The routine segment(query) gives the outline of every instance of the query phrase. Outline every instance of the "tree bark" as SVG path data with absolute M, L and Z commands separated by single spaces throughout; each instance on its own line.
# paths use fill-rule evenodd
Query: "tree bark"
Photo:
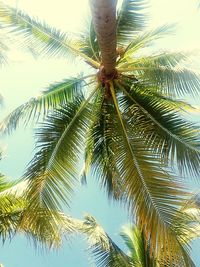
M 99 45 L 100 50 L 101 52 L 102 64 L 104 68 L 104 70 L 106 74 L 110 74 L 114 72 L 116 63 L 116 8 L 117 0 L 90 0 L 90 5 L 92 14 L 92 18 Z

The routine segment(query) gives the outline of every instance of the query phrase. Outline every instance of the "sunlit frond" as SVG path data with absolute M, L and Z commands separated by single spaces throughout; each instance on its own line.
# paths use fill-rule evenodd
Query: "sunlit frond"
M 190 220 L 187 223 L 187 225 L 191 231 L 186 234 L 187 236 L 186 242 L 190 242 L 200 237 L 200 193 L 198 192 L 194 194 L 191 194 L 190 198 L 185 202 L 185 205 L 183 205 L 182 211 L 186 214 L 190 216 Z
M 154 250 L 158 249 L 156 244 L 161 243 L 164 247 L 164 251 L 167 252 L 166 239 L 177 253 L 182 255 L 182 248 L 173 233 L 172 223 L 179 215 L 177 211 L 177 207 L 180 207 L 186 193 L 185 192 L 176 178 L 167 172 L 166 167 L 161 165 L 159 157 L 152 149 L 147 147 L 145 140 L 139 135 L 131 129 L 128 119 L 120 109 L 114 88 L 111 84 L 111 91 L 115 112 L 112 116 L 113 128 L 110 146 L 113 152 L 116 163 L 121 179 L 121 184 L 131 211 L 135 215 L 138 222 L 144 230 L 146 241 L 151 237 L 152 241 L 150 247 Z
M 143 0 L 122 0 L 122 4 L 119 8 L 117 16 L 117 40 L 119 44 L 123 45 L 127 45 L 127 41 L 128 42 L 134 38 L 136 34 L 144 28 L 145 24 L 145 20 L 146 16 L 144 14 L 144 10 L 147 4 L 147 1 Z
M 155 41 L 161 38 L 166 37 L 164 36 L 168 33 L 169 34 L 172 30 L 172 26 L 170 25 L 164 25 L 164 26 L 154 29 L 153 30 L 141 33 L 134 37 L 134 38 L 127 46 L 124 51 L 123 55 L 119 61 L 119 62 L 123 62 L 123 60 L 124 58 L 126 62 L 127 61 L 135 55 L 136 55 L 136 52 L 141 49 L 146 47 L 150 45 Z
M 141 62 L 144 60 L 144 61 L 148 61 L 152 63 L 161 65 L 162 66 L 170 67 L 174 67 L 183 62 L 187 60 L 190 55 L 189 53 L 183 52 L 166 52 L 166 51 L 159 54 L 155 54 L 151 56 L 147 56 L 144 58 L 138 58 L 138 61 Z
M 78 227 L 77 221 L 70 217 L 65 215 L 60 212 L 52 210 L 48 210 L 44 208 L 37 208 L 31 209 L 28 203 L 26 208 L 23 212 L 17 228 L 17 233 L 25 234 L 25 235 L 31 243 L 33 243 L 36 248 L 41 247 L 39 248 L 47 249 L 52 248 L 56 248 L 60 247 L 63 241 L 64 237 L 68 239 L 72 234 L 76 232 L 76 228 Z
M 80 56 L 84 60 L 90 63 L 93 66 L 98 68 L 99 64 L 81 52 L 78 43 L 64 33 L 57 29 L 50 26 L 43 22 L 41 22 L 36 18 L 31 18 L 26 14 L 20 11 L 5 5 L 3 2 L 0 2 L 0 21 L 3 23 L 4 27 L 9 28 L 13 35 L 14 34 L 19 35 L 24 38 L 24 41 L 27 46 L 34 48 L 38 54 L 54 56 L 58 57 L 59 56 L 68 56 L 66 55 Z
M 28 185 L 27 181 L 19 181 L 17 184 L 13 182 L 8 182 L 6 178 L 1 175 L 0 178 L 0 239 L 4 242 L 7 240 L 11 239 L 17 234 L 21 234 L 26 235 L 31 242 L 33 242 L 36 247 L 49 248 L 56 248 L 61 245 L 64 236 L 67 238 L 70 234 L 74 233 L 79 224 L 78 220 L 72 218 L 57 211 L 52 210 L 48 210 L 40 207 L 32 209 L 28 200 L 24 198 Z
M 150 88 L 135 85 L 132 87 L 126 87 L 126 89 L 121 88 L 126 96 L 125 101 L 127 115 L 129 116 L 130 126 L 134 131 L 139 131 L 139 133 L 147 143 L 149 145 L 162 155 L 162 158 L 167 164 L 170 159 L 172 167 L 177 164 L 181 173 L 188 173 L 193 176 L 198 177 L 200 162 L 199 133 L 198 127 L 195 126 L 182 117 L 176 106 L 175 102 L 169 103 L 169 101 L 151 92 Z M 181 103 L 177 103 L 179 107 Z
M 7 181 L 6 177 L 1 174 L 0 175 L 0 238 L 4 243 L 7 239 L 11 239 L 14 235 L 17 229 L 22 213 L 22 212 L 25 207 L 25 200 L 20 197 L 15 197 L 14 195 L 8 194 L 5 195 L 1 193 L 5 191 L 6 191 L 11 187 L 13 183 Z
M 134 51 L 132 55 L 128 55 L 128 53 L 124 55 L 123 60 L 121 60 L 120 64 L 120 68 L 128 68 L 134 65 L 135 64 L 137 68 L 137 64 L 147 63 L 148 62 L 155 65 L 158 65 L 166 67 L 176 67 L 177 65 L 185 62 L 191 54 L 182 52 L 167 52 L 166 51 L 159 53 L 155 53 L 155 54 L 137 57 L 135 56 Z
M 140 231 L 139 227 L 135 226 L 132 227 L 127 225 L 122 227 L 122 231 L 120 232 L 120 236 L 121 236 L 128 249 L 128 256 L 133 260 L 134 264 L 134 266 L 139 267 L 146 267 L 144 266 L 152 267 L 156 267 L 156 259 L 152 256 L 154 255 L 150 255 L 150 246 L 146 242 L 144 234 L 142 231 Z
M 13 130 L 17 128 L 17 127 L 21 121 L 26 125 L 30 120 L 37 122 L 39 118 L 44 118 L 48 113 L 50 111 L 68 103 L 73 101 L 76 97 L 83 94 L 84 90 L 87 85 L 86 79 L 90 77 L 90 76 L 84 77 L 67 79 L 61 82 L 52 84 L 38 96 L 30 99 L 29 101 L 23 104 L 10 113 L 0 124 L 0 130 L 5 133 L 9 133 Z
M 25 201 L 21 198 L 17 198 L 13 196 L 9 195 L 5 196 L 0 196 L 0 237 L 4 243 L 7 239 L 11 239 L 15 233 L 18 227 L 18 225 L 22 215 L 22 212 L 25 206 Z
M 159 254 L 154 255 L 151 250 L 151 238 L 148 242 L 145 236 L 145 232 L 141 231 L 139 226 L 124 226 L 120 234 L 126 246 L 126 253 L 119 248 L 105 231 L 91 215 L 86 215 L 84 221 L 78 227 L 79 231 L 85 234 L 87 241 L 89 245 L 89 251 L 91 252 L 96 264 L 95 266 L 120 267 L 118 266 L 129 267 L 151 267 L 162 266 L 160 267 L 171 266 L 177 267 L 181 266 L 188 267 L 193 267 L 195 266 L 190 257 L 188 252 L 183 249 L 184 256 L 176 255 L 176 252 L 172 251 L 171 252 L 169 247 L 170 254 L 164 253 L 162 248 L 160 249 Z
M 167 66 L 163 66 L 159 64 L 152 64 L 152 62 L 145 61 L 141 64 L 135 64 L 133 69 L 133 73 L 135 73 L 138 78 L 160 87 L 160 90 L 166 94 L 180 97 L 189 94 L 193 96 L 200 96 L 200 75 L 199 73 L 182 66 L 173 67 Z
M 1 185 L 0 190 L 0 196 L 13 195 L 16 197 L 23 197 L 24 194 L 28 187 L 29 180 L 20 180 L 18 181 L 8 182 L 8 181 L 4 184 L 6 185 L 2 187 Z

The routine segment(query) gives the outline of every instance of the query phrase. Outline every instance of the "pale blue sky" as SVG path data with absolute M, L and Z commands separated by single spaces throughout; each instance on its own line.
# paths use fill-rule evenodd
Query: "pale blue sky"
M 5 108 L 1 111 L 1 116 L 5 115 L 9 111 L 31 97 L 36 95 L 50 83 L 62 80 L 64 78 L 75 75 L 83 70 L 83 66 L 80 62 L 74 63 L 65 59 L 41 60 L 36 61 L 28 55 L 16 51 L 14 48 L 10 53 L 10 65 L 5 67 L 0 70 L 0 93 L 4 96 L 5 102 Z M 166 48 L 171 49 L 190 50 L 200 48 L 200 10 L 197 10 L 197 0 L 151 0 L 150 16 L 149 23 L 152 27 L 158 26 L 167 23 L 178 22 L 177 31 L 174 36 L 169 36 L 159 43 L 155 49 L 162 49 Z M 34 250 L 33 246 L 27 245 L 27 241 L 22 237 L 18 237 L 10 243 L 1 248 L 0 261 L 7 267 L 70 267 L 83 267 L 90 266 L 87 260 L 87 255 L 83 251 L 85 247 L 82 241 L 78 239 L 69 246 L 65 241 L 62 251 L 45 253 L 42 255 Z M 18 1 L 18 7 L 23 9 L 31 15 L 44 19 L 50 24 L 61 29 L 75 32 L 84 28 L 84 24 L 88 10 L 88 0 L 59 0 L 55 1 L 43 0 L 20 0 L 16 1 L 10 0 L 5 1 L 15 6 Z M 89 212 L 96 217 L 110 235 L 118 242 L 121 240 L 117 235 L 122 225 L 128 222 L 127 216 L 123 209 L 112 204 L 108 204 L 107 200 L 103 193 L 98 190 L 94 182 L 90 182 L 88 188 L 78 188 L 70 212 L 74 216 L 81 217 L 85 212 Z M 12 178 L 18 178 L 23 172 L 27 163 L 33 154 L 33 146 L 32 131 L 21 128 L 10 137 L 2 139 L 2 143 L 5 153 L 5 157 L 0 166 L 1 172 Z M 194 57 L 193 62 L 197 67 L 199 64 L 199 57 Z M 194 245 L 194 250 L 198 249 L 198 245 Z M 196 252 L 195 259 L 198 257 Z

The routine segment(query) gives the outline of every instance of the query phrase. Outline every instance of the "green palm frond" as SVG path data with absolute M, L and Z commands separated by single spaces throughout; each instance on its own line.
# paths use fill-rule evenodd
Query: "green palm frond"
M 127 45 L 123 54 L 120 60 L 119 61 L 120 63 L 124 61 L 122 60 L 128 61 L 130 57 L 132 60 L 133 55 L 137 55 L 135 54 L 141 49 L 147 47 L 153 43 L 155 41 L 166 36 L 167 32 L 169 34 L 172 30 L 173 29 L 171 25 L 162 25 L 164 26 L 145 32 L 143 32 L 139 34 Z M 120 64 L 119 67 L 120 69 Z
M 69 198 L 74 184 L 77 180 L 79 169 L 79 163 L 84 145 L 85 137 L 87 133 L 91 120 L 92 113 L 90 107 L 90 101 L 97 90 L 95 88 L 87 99 L 80 97 L 75 101 L 67 104 L 67 106 L 55 111 L 54 113 L 48 116 L 46 121 L 38 130 L 36 135 L 38 139 L 37 144 L 38 151 L 31 162 L 24 176 L 25 177 L 30 180 L 30 189 L 28 193 L 28 199 L 31 199 L 32 204 L 45 206 L 47 208 L 55 209 L 60 206 L 59 201 L 60 200 L 69 205 Z
M 185 62 L 191 54 L 182 52 L 170 52 L 164 51 L 164 52 L 152 54 L 153 55 L 148 55 L 141 57 L 136 57 L 134 53 L 129 55 L 128 51 L 127 54 L 124 55 L 123 60 L 121 60 L 119 65 L 121 69 L 122 68 L 128 68 L 135 64 L 137 68 L 137 64 L 148 62 L 155 65 L 160 65 L 166 67 L 176 67 L 177 65 Z
M 200 75 L 199 73 L 182 66 L 172 67 L 168 66 L 164 66 L 157 64 L 153 64 L 147 61 L 140 64 L 134 64 L 134 66 L 131 70 L 131 64 L 129 69 L 125 72 L 130 72 L 134 74 L 140 79 L 160 87 L 160 90 L 166 94 L 180 97 L 184 95 L 190 94 L 193 96 L 199 96 L 200 92 Z
M 44 208 L 36 209 L 30 209 L 28 202 L 24 198 L 20 197 L 16 197 L 13 195 L 5 195 L 0 197 L 0 237 L 4 243 L 7 239 L 11 239 L 17 234 L 25 234 L 30 241 L 34 243 L 35 247 L 39 246 L 43 248 L 56 248 L 60 246 L 62 242 L 63 234 L 66 237 L 75 232 L 76 222 L 71 218 L 63 214 L 56 211 L 49 211 Z
M 8 182 L 5 176 L 1 175 L 0 178 L 0 237 L 3 242 L 9 239 L 11 239 L 17 234 L 22 234 L 26 235 L 29 240 L 37 247 L 39 246 L 43 248 L 56 248 L 60 246 L 62 242 L 64 235 L 67 239 L 68 236 L 77 231 L 80 224 L 78 220 L 72 218 L 60 212 L 51 210 L 51 211 L 44 208 L 37 208 L 31 209 L 30 204 L 28 200 L 24 198 L 28 185 L 25 181 L 13 182 Z
M 26 45 L 33 48 L 37 50 L 38 54 L 54 56 L 66 56 L 68 55 L 79 56 L 87 62 L 90 62 L 94 67 L 98 68 L 99 64 L 86 55 L 80 51 L 80 48 L 77 42 L 68 37 L 66 34 L 55 28 L 50 27 L 50 26 L 43 22 L 38 21 L 38 19 L 34 19 L 30 17 L 26 14 L 20 11 L 5 5 L 3 2 L 0 2 L 0 20 L 6 28 L 10 28 L 10 31 L 14 34 L 22 36 Z
M 132 227 L 127 225 L 123 227 L 121 233 L 120 231 L 120 236 L 121 236 L 128 249 L 128 255 L 133 261 L 135 265 L 133 266 L 138 267 L 156 267 L 156 259 L 154 259 L 153 255 L 150 255 L 150 248 L 149 244 L 146 244 L 146 241 L 144 235 L 142 231 L 140 231 L 139 227 L 135 226 Z
M 195 266 L 190 257 L 188 251 L 182 251 L 184 255 L 183 257 L 178 257 L 181 255 L 176 255 L 176 252 L 173 251 L 169 254 L 164 254 L 162 248 L 160 249 L 159 254 L 154 255 L 151 251 L 151 240 L 147 241 L 145 237 L 145 233 L 141 231 L 139 226 L 124 226 L 120 234 L 127 248 L 127 252 L 126 253 L 119 248 L 105 231 L 91 215 L 86 215 L 82 224 L 79 224 L 78 229 L 80 232 L 86 235 L 86 238 L 89 245 L 89 250 L 94 258 L 96 266 L 109 267 L 117 267 L 121 266 L 126 267 L 141 267 L 172 266 L 177 267 L 181 266 L 188 267 L 193 267 Z
M 65 80 L 61 82 L 52 84 L 37 97 L 32 98 L 27 102 L 23 104 L 17 108 L 12 112 L 1 122 L 0 127 L 1 131 L 5 133 L 9 133 L 16 129 L 20 122 L 23 121 L 25 125 L 31 120 L 38 121 L 40 117 L 44 118 L 48 113 L 50 111 L 68 103 L 73 101 L 76 97 L 84 93 L 85 88 L 87 85 L 86 79 L 90 77 L 90 75 L 85 77 L 70 78 Z
M 193 106 L 187 102 L 179 99 L 174 98 L 170 95 L 166 94 L 163 93 L 165 92 L 160 92 L 160 88 L 158 86 L 147 83 L 140 81 L 133 75 L 121 75 L 120 83 L 123 84 L 123 85 L 130 94 L 133 92 L 139 92 L 141 95 L 141 97 L 150 97 L 155 98 L 155 101 L 159 101 L 161 105 L 161 102 L 166 108 L 166 106 L 183 115 L 185 115 L 191 112 L 192 113 L 197 111 L 197 108 Z
M 22 214 L 22 212 L 25 206 L 25 200 L 21 198 L 17 198 L 11 195 L 6 195 L 8 196 L 0 196 L 0 237 L 4 243 L 7 239 L 11 239 L 15 234 L 17 230 Z
M 99 94 L 95 104 L 95 108 L 93 108 L 94 117 L 96 118 L 91 126 L 87 139 L 86 153 L 85 160 L 85 166 L 87 170 L 89 165 L 91 169 L 94 176 L 97 177 L 99 183 L 102 188 L 106 188 L 106 193 L 107 191 L 109 197 L 120 198 L 122 191 L 119 174 L 118 173 L 117 166 L 115 166 L 113 158 L 114 157 L 113 152 L 110 148 L 109 144 L 111 140 L 112 136 L 112 117 L 109 98 L 109 94 L 105 88 L 101 88 L 101 92 Z
M 145 25 L 145 21 L 144 10 L 146 6 L 146 1 L 142 0 L 123 0 L 118 12 L 117 17 L 117 39 L 118 43 L 122 45 L 126 45 L 130 40 L 134 38 L 137 33 L 143 29 Z
M 80 229 L 82 233 L 86 234 L 86 237 L 89 244 L 89 248 L 93 255 L 95 259 L 96 266 L 101 267 L 127 267 L 136 266 L 132 264 L 132 259 L 125 254 L 112 240 L 103 229 L 91 215 L 86 215 L 85 218 L 81 229 Z
M 148 56 L 144 58 L 141 59 L 143 60 L 138 59 L 139 62 L 144 60 L 144 62 L 147 61 L 151 62 L 153 64 L 158 64 L 162 66 L 170 67 L 174 67 L 183 62 L 187 60 L 190 55 L 189 53 L 183 52 L 166 52 L 166 51 L 159 54 L 151 55 L 153 56 Z
M 0 194 L 5 190 L 9 189 L 12 185 L 13 186 L 14 183 L 12 182 L 8 182 L 6 178 L 3 174 L 0 173 Z M 0 151 L 0 159 L 1 161 L 2 154 Z
M 67 216 L 60 212 L 51 210 L 48 210 L 44 208 L 37 208 L 31 209 L 28 203 L 26 208 L 23 212 L 17 228 L 17 233 L 25 234 L 26 237 L 33 243 L 36 248 L 39 247 L 45 249 L 53 248 L 57 248 L 62 245 L 63 237 L 69 238 L 69 236 L 75 233 L 78 226 L 79 225 L 76 220 L 68 216 Z
M 76 41 L 80 44 L 81 50 L 84 54 L 96 61 L 100 63 L 101 59 L 100 58 L 100 52 L 98 43 L 96 34 L 95 32 L 93 23 L 90 21 L 86 30 L 86 31 L 81 34 L 79 40 Z
M 170 160 L 173 167 L 177 164 L 181 173 L 185 172 L 197 177 L 198 177 L 200 160 L 199 135 L 199 129 L 182 117 L 178 111 L 174 102 L 174 107 L 167 101 L 158 95 L 156 96 L 149 90 L 139 86 L 135 85 L 130 89 L 130 87 L 120 87 L 126 96 L 125 101 L 127 113 L 128 116 L 133 129 L 139 131 L 139 133 L 149 145 L 162 155 L 162 158 L 167 164 Z
M 27 236 L 29 240 L 33 242 L 36 247 L 49 248 L 56 248 L 61 245 L 63 236 L 67 237 L 71 234 L 75 232 L 79 225 L 78 221 L 57 211 L 50 211 L 44 208 L 38 208 L 34 207 L 34 209 L 30 208 L 30 201 L 24 198 L 25 192 L 28 188 L 28 184 L 23 181 L 15 182 L 8 182 L 5 176 L 1 175 L 0 178 L 0 239 L 4 242 L 9 239 L 11 239 L 17 234 L 23 234 Z
M 7 180 L 4 185 L 3 183 L 0 187 L 0 196 L 13 195 L 16 197 L 23 197 L 28 187 L 29 180 L 18 180 L 16 181 L 8 182 Z
M 178 216 L 176 207 L 180 206 L 184 198 L 185 192 L 178 181 L 176 182 L 171 179 L 164 166 L 161 165 L 159 157 L 153 150 L 147 147 L 145 142 L 142 137 L 136 134 L 130 127 L 126 117 L 121 112 L 119 108 L 114 87 L 113 88 L 111 83 L 111 91 L 115 110 L 115 114 L 112 118 L 115 129 L 112 136 L 112 142 L 110 145 L 115 157 L 116 164 L 120 173 L 121 181 L 130 209 L 135 215 L 142 228 L 144 227 L 147 241 L 150 237 L 154 240 L 151 243 L 152 248 L 156 250 L 156 243 L 158 242 L 164 243 L 164 240 L 168 240 L 174 248 L 175 251 L 181 251 L 181 248 L 174 235 L 172 227 L 174 219 Z M 168 249 L 164 244 L 164 250 Z M 172 179 L 176 179 L 174 175 Z M 157 239 L 159 234 L 159 241 Z
M 188 199 L 183 206 L 182 210 L 185 214 L 190 216 L 190 220 L 188 220 L 187 225 L 191 231 L 188 231 L 187 235 L 186 242 L 190 242 L 200 237 L 200 193 L 198 192 L 197 192 Z

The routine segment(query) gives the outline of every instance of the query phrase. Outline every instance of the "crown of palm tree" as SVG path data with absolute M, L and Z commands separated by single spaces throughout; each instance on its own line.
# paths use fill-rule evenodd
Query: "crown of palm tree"
M 61 207 L 61 201 L 69 205 L 69 200 L 79 176 L 79 166 L 84 152 L 84 164 L 83 177 L 87 176 L 89 172 L 96 175 L 101 186 L 107 191 L 109 196 L 126 203 L 131 215 L 136 218 L 137 222 L 144 234 L 146 242 L 150 241 L 151 249 L 154 254 L 173 255 L 169 258 L 171 264 L 179 258 L 183 260 L 187 267 L 187 251 L 177 237 L 174 222 L 183 215 L 179 210 L 188 194 L 181 184 L 179 176 L 187 174 L 198 178 L 200 162 L 199 129 L 184 117 L 184 112 L 193 108 L 187 103 L 178 99 L 189 93 L 195 96 L 199 93 L 200 78 L 198 74 L 182 64 L 186 58 L 185 53 L 163 52 L 151 55 L 144 53 L 144 49 L 155 40 L 162 37 L 169 30 L 169 26 L 164 26 L 147 32 L 143 30 L 145 19 L 142 11 L 146 5 L 144 0 L 124 0 L 120 8 L 116 12 L 116 1 L 112 0 L 91 0 L 92 20 L 88 32 L 78 35 L 73 39 L 66 34 L 21 12 L 6 6 L 1 2 L 0 7 L 0 18 L 3 25 L 11 30 L 12 34 L 20 35 L 28 46 L 32 46 L 41 54 L 51 56 L 73 56 L 83 60 L 92 69 L 90 75 L 70 78 L 51 85 L 37 98 L 33 98 L 13 111 L 1 124 L 2 131 L 8 133 L 15 129 L 21 121 L 26 123 L 32 120 L 37 121 L 41 118 L 45 119 L 38 129 L 36 135 L 37 140 L 36 153 L 23 176 L 29 180 L 29 189 L 27 195 L 32 207 L 43 207 L 53 210 Z M 171 171 L 174 166 L 178 169 L 179 173 L 176 177 Z

